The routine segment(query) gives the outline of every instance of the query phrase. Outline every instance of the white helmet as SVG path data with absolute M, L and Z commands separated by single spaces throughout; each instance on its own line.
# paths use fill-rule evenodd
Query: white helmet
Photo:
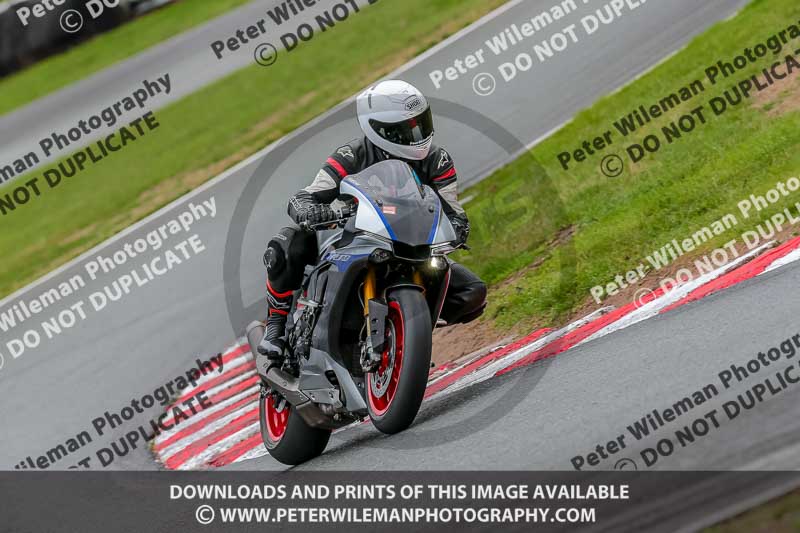
M 389 80 L 376 83 L 357 97 L 357 110 L 360 127 L 366 136 L 372 143 L 393 156 L 407 160 L 424 160 L 430 153 L 434 131 L 431 110 L 426 98 L 419 90 L 410 84 L 399 80 Z

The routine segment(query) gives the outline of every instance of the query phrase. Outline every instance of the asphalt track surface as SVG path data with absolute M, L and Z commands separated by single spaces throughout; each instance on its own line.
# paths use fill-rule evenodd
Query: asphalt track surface
M 76 126 L 79 120 L 84 120 L 127 96 L 145 80 L 153 81 L 169 72 L 172 87 L 169 94 L 160 94 L 152 100 L 159 108 L 179 99 L 244 67 L 255 64 L 253 51 L 257 43 L 273 42 L 280 47 L 279 36 L 302 23 L 308 22 L 335 2 L 321 2 L 278 27 L 267 15 L 267 10 L 281 4 L 281 0 L 254 0 L 234 10 L 60 90 L 50 94 L 0 118 L 0 160 L 6 164 L 34 149 L 39 140 L 57 131 L 63 133 Z M 265 19 L 267 34 L 235 51 L 226 50 L 221 60 L 216 58 L 210 43 L 232 37 L 238 29 L 245 29 L 260 19 Z M 98 129 L 94 134 L 85 136 L 79 144 L 85 144 L 117 129 L 120 125 L 141 115 L 143 111 L 137 108 L 122 115 L 117 125 Z M 41 164 L 66 155 L 61 153 L 42 160 Z M 359 7 L 368 7 L 367 0 L 357 0 Z
M 385 439 L 367 428 L 354 430 L 344 441 L 335 439 L 328 454 L 304 467 L 323 469 L 369 468 L 570 469 L 570 458 L 622 433 L 626 424 L 661 405 L 665 406 L 714 377 L 720 366 L 776 343 L 796 332 L 791 324 L 797 302 L 785 297 L 796 286 L 799 270 L 789 267 L 741 287 L 597 341 L 544 363 L 477 386 L 427 406 L 416 426 L 402 435 Z M 153 229 L 185 207 L 215 197 L 218 214 L 214 220 L 204 219 L 191 229 L 202 239 L 207 251 L 63 333 L 54 341 L 12 360 L 2 345 L 5 361 L 0 373 L 0 415 L 8 429 L 0 435 L 0 467 L 11 468 L 28 455 L 35 457 L 86 428 L 106 410 L 116 411 L 190 368 L 197 357 L 206 358 L 230 344 L 246 324 L 230 324 L 226 308 L 223 275 L 225 240 L 233 211 L 249 178 L 262 171 L 263 153 L 194 194 L 179 201 L 89 255 L 109 253 Z M 472 92 L 471 76 L 434 91 L 427 73 L 477 49 L 489 36 L 552 5 L 541 1 L 518 3 L 415 63 L 400 75 L 436 98 L 454 101 L 493 118 L 525 144 L 541 137 L 601 96 L 627 82 L 709 26 L 733 14 L 744 1 L 678 1 L 647 4 L 610 27 L 484 98 Z M 263 268 L 260 258 L 269 236 L 286 223 L 284 200 L 308 181 L 338 142 L 356 136 L 353 120 L 318 131 L 276 171 L 256 200 L 257 209 L 249 216 L 241 260 L 241 289 L 249 304 L 263 305 Z M 786 407 L 793 405 L 788 393 L 723 430 L 727 440 L 717 435 L 675 455 L 671 466 L 683 468 L 734 468 L 784 450 L 798 423 Z M 508 154 L 477 131 L 468 130 L 453 120 L 439 120 L 438 141 L 451 150 L 464 182 L 474 181 L 510 158 Z M 1 312 L 21 297 L 29 299 L 84 269 L 82 259 L 2 303 Z M 69 459 L 78 460 L 160 412 L 155 407 Z M 141 448 L 113 462 L 113 469 L 155 469 L 149 453 Z M 104 276 L 72 299 L 63 300 L 59 310 L 131 269 L 125 268 Z M 268 457 L 238 467 L 260 469 L 279 468 Z M 159 74 L 173 66 L 161 62 L 135 76 Z M 436 432 L 458 420 L 457 431 Z M 765 466 L 789 467 L 785 459 Z M 519 398 L 513 409 L 502 403 Z M 488 408 L 480 418 L 469 415 Z
M 634 460 L 639 470 L 792 470 L 800 468 L 797 444 L 800 432 L 796 419 L 800 388 L 791 388 L 731 421 L 724 415 L 721 406 L 765 378 L 785 369 L 788 361 L 776 363 L 745 382 L 734 381 L 728 391 L 719 386 L 718 374 L 734 364 L 743 366 L 757 355 L 800 333 L 800 302 L 784 295 L 800 281 L 800 267 L 795 263 L 707 298 L 650 319 L 550 358 L 427 402 L 411 430 L 388 438 L 367 424 L 334 435 L 324 456 L 297 468 L 319 470 L 348 470 L 413 469 L 422 471 L 491 469 L 573 470 L 571 460 L 625 434 L 626 447 L 594 468 L 585 465 L 584 470 L 612 469 L 620 459 Z M 679 422 L 636 442 L 625 428 L 655 409 L 662 410 L 711 383 L 717 383 L 721 395 L 681 416 Z M 718 409 L 720 426 L 648 468 L 639 452 L 674 434 L 674 429 L 691 423 L 713 409 Z M 282 468 L 267 456 L 248 462 L 237 463 L 227 468 L 248 470 Z

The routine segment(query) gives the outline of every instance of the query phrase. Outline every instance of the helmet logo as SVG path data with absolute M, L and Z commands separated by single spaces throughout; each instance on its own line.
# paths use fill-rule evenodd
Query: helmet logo
M 415 110 L 421 107 L 422 103 L 421 99 L 417 96 L 413 96 L 410 100 L 405 103 L 405 106 L 406 110 L 411 111 Z

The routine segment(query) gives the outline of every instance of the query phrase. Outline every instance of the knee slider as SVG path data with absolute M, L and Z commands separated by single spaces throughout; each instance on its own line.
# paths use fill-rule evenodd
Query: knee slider
M 278 243 L 271 241 L 264 255 L 264 263 L 268 273 L 273 276 L 278 275 L 284 271 L 286 266 L 286 257 L 282 246 Z

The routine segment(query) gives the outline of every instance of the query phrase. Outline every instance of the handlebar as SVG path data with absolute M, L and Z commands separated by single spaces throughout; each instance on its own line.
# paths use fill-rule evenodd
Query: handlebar
M 344 227 L 348 220 L 356 214 L 357 207 L 357 203 L 352 201 L 348 201 L 339 209 L 334 209 L 334 213 L 337 217 L 336 219 L 315 224 L 310 224 L 306 222 L 299 223 L 302 230 L 309 231 L 317 231 Z M 465 243 L 460 243 L 454 250 L 462 249 L 466 251 L 470 251 L 471 247 Z
M 300 223 L 301 229 L 308 231 L 317 231 L 329 229 L 333 229 L 333 227 L 343 227 L 351 217 L 356 214 L 356 205 L 352 203 L 348 202 L 339 209 L 334 209 L 334 213 L 337 218 L 329 221 L 322 222 L 315 224 L 309 224 L 307 221 Z

